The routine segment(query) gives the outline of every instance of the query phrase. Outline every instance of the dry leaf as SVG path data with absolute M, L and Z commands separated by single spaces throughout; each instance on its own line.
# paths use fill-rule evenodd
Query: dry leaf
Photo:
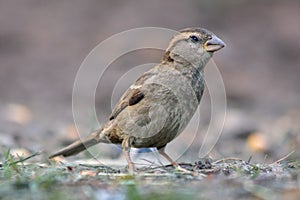
M 16 158 L 20 157 L 25 158 L 23 157 L 27 157 L 31 155 L 29 151 L 23 148 L 20 148 L 16 149 L 11 149 L 10 152 L 11 155 Z
M 96 172 L 95 172 L 88 170 L 82 170 L 81 172 L 80 170 L 80 175 L 85 176 L 96 176 Z
M 26 106 L 18 104 L 9 104 L 7 108 L 7 118 L 11 121 L 12 121 L 21 125 L 25 125 L 29 123 L 32 119 L 32 114 L 31 112 Z
M 255 133 L 250 134 L 247 139 L 247 144 L 250 149 L 255 152 L 263 152 L 267 150 L 267 146 L 268 146 L 266 137 L 265 136 L 265 135 L 259 132 L 255 132 Z

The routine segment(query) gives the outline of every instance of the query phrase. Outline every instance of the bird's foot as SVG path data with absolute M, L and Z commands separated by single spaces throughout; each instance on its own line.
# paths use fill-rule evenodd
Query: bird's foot
M 134 175 L 136 171 L 135 170 L 134 164 L 131 162 L 129 162 L 127 168 L 127 172 L 132 175 Z

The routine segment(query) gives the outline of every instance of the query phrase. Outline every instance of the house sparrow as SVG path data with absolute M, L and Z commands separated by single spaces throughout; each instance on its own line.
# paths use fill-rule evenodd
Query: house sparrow
M 130 147 L 145 148 L 156 147 L 159 153 L 169 161 L 174 167 L 179 168 L 178 164 L 169 157 L 165 150 L 166 145 L 182 132 L 190 120 L 197 109 L 204 91 L 205 85 L 203 74 L 203 70 L 206 64 L 213 55 L 214 52 L 219 50 L 225 46 L 224 42 L 208 30 L 200 28 L 188 28 L 178 32 L 171 40 L 160 63 L 155 66 L 138 78 L 126 91 L 112 112 L 107 123 L 101 128 L 92 133 L 83 140 L 79 140 L 48 157 L 51 158 L 58 156 L 70 156 L 78 153 L 98 143 L 108 143 L 121 144 L 123 152 L 128 164 L 128 171 L 134 171 L 134 165 L 130 157 Z

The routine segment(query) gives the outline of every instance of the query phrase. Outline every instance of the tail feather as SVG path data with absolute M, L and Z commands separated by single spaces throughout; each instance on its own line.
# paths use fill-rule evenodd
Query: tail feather
M 65 157 L 75 155 L 84 150 L 92 146 L 97 144 L 102 141 L 99 138 L 99 133 L 98 131 L 93 133 L 86 138 L 82 140 L 78 140 L 66 147 L 62 149 L 56 153 L 49 156 L 50 159 L 55 157 L 58 156 L 63 156 Z

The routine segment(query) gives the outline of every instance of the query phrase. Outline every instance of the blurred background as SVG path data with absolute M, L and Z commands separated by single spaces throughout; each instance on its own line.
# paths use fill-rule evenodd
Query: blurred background
M 294 156 L 300 157 L 300 83 L 299 79 L 300 67 L 300 25 L 300 2 L 296 0 L 264 0 L 230 0 L 226 1 L 208 0 L 192 0 L 188 1 L 170 0 L 161 1 L 131 0 L 124 1 L 118 0 L 58 0 L 54 1 L 26 0 L 0 0 L 0 145 L 25 152 L 41 150 L 51 152 L 69 143 L 77 137 L 72 114 L 72 91 L 76 73 L 87 54 L 99 43 L 112 35 L 129 29 L 148 26 L 161 27 L 177 30 L 188 27 L 204 27 L 214 32 L 227 44 L 226 48 L 216 54 L 214 60 L 222 75 L 226 90 L 228 107 L 225 125 L 221 136 L 211 154 L 214 159 L 225 157 L 238 157 L 246 160 L 252 155 L 253 161 L 266 160 L 274 161 L 295 150 Z M 102 124 L 110 113 L 111 92 L 117 78 L 136 65 L 159 61 L 163 51 L 149 49 L 130 53 L 122 57 L 112 64 L 112 72 L 107 74 L 105 81 L 96 96 L 97 113 Z M 202 135 L 195 139 L 183 159 L 191 161 L 197 160 Z M 190 145 L 192 134 L 187 130 L 175 143 L 179 150 Z M 118 157 L 118 151 L 106 146 L 103 150 L 103 157 Z M 201 114 L 202 119 L 200 127 L 206 128 L 210 113 L 205 112 Z M 176 154 L 177 149 L 168 148 L 168 153 Z M 91 130 L 95 127 L 91 121 Z

